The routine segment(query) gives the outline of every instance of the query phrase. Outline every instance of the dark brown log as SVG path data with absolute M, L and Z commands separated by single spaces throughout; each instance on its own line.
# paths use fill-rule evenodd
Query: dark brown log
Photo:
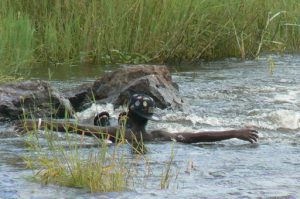
M 78 134 L 80 135 L 96 137 L 102 139 L 108 139 L 114 142 L 118 139 L 123 139 L 130 140 L 135 139 L 135 135 L 129 130 L 125 130 L 124 128 L 120 127 L 101 127 L 92 125 L 82 124 L 77 123 L 73 121 L 67 120 L 45 120 L 40 119 L 36 120 L 20 120 L 15 123 L 15 129 L 19 132 L 26 133 L 35 130 L 48 130 L 60 132 L 65 132 Z

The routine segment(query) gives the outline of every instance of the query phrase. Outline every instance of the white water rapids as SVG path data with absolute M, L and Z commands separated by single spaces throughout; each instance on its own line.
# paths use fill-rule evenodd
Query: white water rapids
M 172 132 L 185 131 L 220 130 L 234 128 L 252 127 L 259 131 L 260 138 L 257 144 L 252 144 L 236 139 L 209 144 L 205 143 L 191 145 L 176 143 L 174 148 L 175 156 L 173 167 L 173 173 L 176 178 L 172 178 L 169 190 L 159 190 L 160 174 L 169 158 L 172 147 L 172 143 L 147 143 L 150 152 L 144 156 L 151 161 L 153 175 L 147 179 L 147 185 L 139 182 L 131 191 L 116 193 L 100 193 L 90 194 L 83 190 L 52 185 L 42 186 L 40 184 L 27 181 L 24 177 L 32 172 L 18 165 L 23 162 L 19 157 L 22 153 L 26 153 L 26 149 L 22 142 L 22 138 L 0 136 L 0 198 L 161 198 L 300 198 L 300 57 L 291 55 L 278 56 L 268 55 L 257 60 L 245 61 L 229 60 L 204 63 L 181 70 L 172 73 L 172 78 L 179 85 L 180 93 L 184 101 L 184 111 L 156 110 L 162 118 L 161 123 L 149 122 L 149 129 L 164 128 Z M 115 118 L 123 109 L 113 110 L 111 104 L 105 105 L 94 105 L 89 109 L 78 114 L 82 120 L 92 117 L 96 112 L 106 110 Z M 0 129 L 3 135 L 8 126 L 4 125 Z M 59 85 L 65 83 L 59 81 Z M 275 63 L 275 68 L 271 63 Z

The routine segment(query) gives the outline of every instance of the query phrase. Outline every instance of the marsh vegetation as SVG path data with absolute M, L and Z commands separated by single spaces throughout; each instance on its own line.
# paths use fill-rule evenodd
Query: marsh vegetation
M 47 0 L 43 1 L 37 0 L 12 1 L 4 0 L 0 2 L 0 35 L 1 39 L 0 50 L 1 70 L 5 69 L 16 72 L 18 68 L 38 62 L 49 63 L 81 63 L 104 64 L 127 63 L 143 63 L 196 62 L 203 59 L 208 60 L 230 57 L 251 58 L 259 56 L 261 52 L 299 52 L 299 23 L 298 12 L 300 5 L 297 1 L 287 0 L 255 0 L 251 1 L 239 0 L 202 0 L 198 1 L 188 0 L 154 0 L 150 1 L 144 0 L 124 0 L 120 1 L 114 0 L 110 1 L 102 0 Z

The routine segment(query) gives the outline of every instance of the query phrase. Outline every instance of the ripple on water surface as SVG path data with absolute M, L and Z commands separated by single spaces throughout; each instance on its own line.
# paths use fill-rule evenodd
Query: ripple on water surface
M 44 186 L 26 180 L 25 176 L 30 175 L 31 171 L 25 169 L 17 157 L 28 152 L 19 137 L 4 135 L 7 126 L 0 127 L 0 159 L 0 198 L 142 198 L 300 198 L 300 132 L 300 91 L 300 57 L 288 55 L 282 57 L 276 56 L 271 56 L 275 63 L 275 67 L 271 74 L 268 62 L 268 56 L 259 60 L 240 62 L 236 60 L 229 60 L 206 63 L 190 68 L 192 71 L 173 73 L 173 80 L 179 84 L 181 95 L 185 103 L 183 111 L 157 110 L 162 117 L 162 121 L 158 123 L 149 122 L 149 129 L 156 128 L 164 128 L 173 132 L 182 131 L 217 130 L 252 126 L 259 130 L 260 138 L 258 144 L 250 144 L 236 139 L 213 143 L 203 143 L 191 145 L 175 143 L 174 148 L 175 158 L 172 167 L 173 176 L 169 189 L 165 190 L 160 189 L 161 172 L 169 159 L 173 145 L 169 143 L 147 143 L 150 152 L 144 156 L 149 160 L 154 176 L 148 178 L 145 187 L 140 178 L 133 191 L 118 193 L 100 193 L 90 194 L 85 190 L 62 187 L 52 185 Z M 114 118 L 124 109 L 114 110 L 109 105 L 94 105 L 89 110 L 77 114 L 83 119 L 89 120 L 97 112 L 108 109 Z M 56 81 L 55 85 L 64 86 Z

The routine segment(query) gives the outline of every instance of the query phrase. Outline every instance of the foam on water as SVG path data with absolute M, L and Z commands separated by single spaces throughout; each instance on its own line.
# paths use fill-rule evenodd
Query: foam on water
M 299 102 L 300 96 L 300 91 L 289 90 L 289 91 L 286 92 L 288 93 L 282 94 L 283 93 L 277 94 L 275 95 L 273 101 L 273 102 L 278 103 L 289 103 L 294 104 L 298 102 Z
M 163 128 L 168 130 L 171 132 L 187 131 L 204 130 L 215 128 L 215 130 L 222 129 L 228 129 L 234 127 L 253 127 L 261 129 L 276 130 L 280 129 L 283 130 L 296 130 L 300 128 L 300 113 L 294 110 L 280 109 L 276 110 L 270 109 L 255 109 L 247 113 L 247 116 L 239 116 L 238 118 L 232 117 L 225 117 L 221 115 L 215 116 L 201 116 L 196 113 L 192 113 L 179 111 L 172 112 L 164 111 L 160 111 L 162 121 L 158 122 L 150 123 L 149 125 L 151 129 L 156 128 Z M 112 104 L 93 104 L 91 107 L 81 112 L 76 113 L 76 117 L 81 121 L 85 122 L 90 123 L 96 114 L 103 111 L 107 111 L 113 118 L 117 118 L 119 113 L 127 110 L 123 106 L 118 109 L 114 109 Z M 296 96 L 298 92 L 291 92 L 292 94 L 288 96 Z M 290 97 L 285 99 L 291 99 Z
M 278 110 L 271 112 L 268 116 L 268 118 L 274 125 L 276 129 L 284 129 L 295 130 L 299 128 L 300 128 L 300 113 L 293 110 Z
M 114 118 L 118 118 L 119 113 L 120 113 L 127 110 L 126 109 L 125 107 L 119 107 L 118 109 L 114 109 L 113 104 L 109 103 L 105 104 L 97 104 L 93 103 L 89 108 L 81 112 L 77 112 L 75 115 L 76 118 L 80 121 L 85 123 L 89 123 L 91 124 L 94 118 L 97 114 L 101 112 L 106 111 L 110 114 L 110 116 Z
M 300 112 L 294 110 L 284 109 L 280 109 L 276 110 L 272 109 L 256 109 L 248 113 L 249 117 L 249 120 L 248 125 L 254 127 L 262 129 L 275 130 L 287 131 L 294 130 L 298 130 L 300 127 Z

